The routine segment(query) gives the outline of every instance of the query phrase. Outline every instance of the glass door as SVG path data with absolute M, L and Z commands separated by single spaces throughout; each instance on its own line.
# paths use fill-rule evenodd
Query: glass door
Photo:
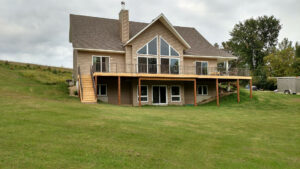
M 153 86 L 153 90 L 152 93 L 153 91 L 152 97 L 153 95 L 153 104 L 166 104 L 167 102 L 167 93 L 166 86 Z

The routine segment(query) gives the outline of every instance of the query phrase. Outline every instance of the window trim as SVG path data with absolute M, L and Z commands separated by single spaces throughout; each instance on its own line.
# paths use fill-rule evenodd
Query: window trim
M 174 74 L 172 73 L 171 72 L 171 59 L 177 59 L 178 60 L 178 64 L 179 70 L 178 74 L 180 74 L 180 58 L 175 58 L 168 56 L 170 57 L 163 56 L 165 57 L 160 57 L 160 66 L 161 64 L 161 59 L 169 59 L 169 73 L 167 74 Z M 160 68 L 160 72 L 161 74 L 161 70 Z
M 140 73 L 138 68 L 140 67 L 138 67 L 139 65 L 138 61 L 140 57 L 142 58 L 146 58 L 147 62 L 147 73 L 146 71 L 147 75 L 149 73 L 148 66 L 148 58 L 155 58 L 156 60 L 156 70 L 157 72 L 152 74 L 158 74 L 158 58 L 157 56 L 137 56 L 137 64 L 136 65 L 137 69 L 137 73 Z M 143 71 L 142 73 L 144 73 Z
M 107 84 L 97 84 L 98 86 L 98 90 L 99 94 L 96 96 L 107 96 L 107 89 Z M 100 85 L 105 85 L 106 87 L 105 93 L 106 93 L 105 95 L 103 95 L 101 94 L 101 90 L 102 86 Z
M 208 69 L 209 65 L 208 63 L 210 62 L 207 61 L 195 61 L 195 73 L 197 76 L 197 63 L 201 63 L 201 67 L 202 65 L 202 63 L 205 62 L 207 63 L 207 75 L 209 75 Z M 199 75 L 205 75 L 203 74 L 202 74 L 202 70 L 201 70 L 201 74 Z
M 171 96 L 171 102 L 181 102 L 181 86 L 179 85 L 172 85 L 170 89 L 171 91 L 170 90 Z M 178 87 L 179 89 L 179 95 L 172 95 L 172 88 L 174 87 Z M 173 97 L 179 97 L 179 101 L 173 101 Z
M 157 35 L 149 41 L 144 45 L 137 50 L 136 49 L 136 53 L 137 55 L 150 56 L 158 56 L 158 39 L 158 35 Z M 150 54 L 149 53 L 148 45 L 151 41 L 155 39 L 156 37 L 157 39 L 156 41 L 157 45 L 157 50 L 156 55 Z M 146 46 L 146 50 L 147 54 L 139 54 L 138 51 L 142 49 L 145 45 Z
M 159 47 L 160 51 L 160 56 L 164 56 L 175 57 L 179 57 L 180 59 L 180 53 L 172 46 L 171 46 L 169 42 L 165 40 L 162 36 L 159 37 L 160 39 Z M 169 55 L 162 55 L 161 52 L 161 39 L 163 39 L 169 46 Z M 178 56 L 172 56 L 171 53 L 171 48 L 173 48 L 175 52 L 179 53 L 178 54 Z
M 200 96 L 207 96 L 208 94 L 208 85 L 201 85 L 197 85 L 197 95 Z M 207 94 L 203 94 L 203 90 L 203 86 L 206 86 L 207 90 Z M 202 93 L 200 95 L 198 91 L 198 90 L 200 86 L 201 86 L 202 90 Z
M 108 73 L 111 72 L 111 66 L 110 62 L 111 64 L 111 60 L 110 56 L 100 55 L 92 55 L 92 66 L 95 64 L 93 63 L 94 57 L 100 57 L 101 59 L 101 64 L 102 62 L 102 58 L 104 57 L 108 57 L 109 59 L 108 63 L 109 67 L 109 68 L 108 72 L 104 72 L 104 73 Z M 102 72 L 102 65 L 101 68 L 100 72 Z
M 140 97 L 146 97 L 147 99 L 147 101 L 142 101 L 141 99 L 141 102 L 145 102 L 145 103 L 149 101 L 148 97 L 149 95 L 148 85 L 141 85 L 141 87 L 144 86 L 146 86 L 147 90 L 147 95 L 145 96 L 140 95 L 142 96 Z M 138 91 L 139 93 L 139 88 L 137 84 L 137 102 L 139 102 L 139 94 Z

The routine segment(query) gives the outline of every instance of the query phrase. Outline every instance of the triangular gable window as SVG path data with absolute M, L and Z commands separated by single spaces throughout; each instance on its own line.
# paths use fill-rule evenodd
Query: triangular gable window
M 153 39 L 139 50 L 138 51 L 137 53 L 140 54 L 157 55 L 157 37 L 156 37 Z
M 160 55 L 167 56 L 179 56 L 178 52 L 176 52 L 176 50 L 171 46 L 162 38 L 160 38 L 160 43 L 161 41 L 160 46 Z

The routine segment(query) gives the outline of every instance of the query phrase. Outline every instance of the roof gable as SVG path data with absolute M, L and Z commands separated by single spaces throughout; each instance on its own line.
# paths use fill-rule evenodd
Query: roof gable
M 192 47 L 190 47 L 190 46 L 185 40 L 178 32 L 174 27 L 168 20 L 164 15 L 163 13 L 159 15 L 159 16 L 152 20 L 152 22 L 150 23 L 145 27 L 137 33 L 127 41 L 124 45 L 125 46 L 135 39 L 136 38 L 150 27 L 155 23 L 158 21 L 161 21 L 166 28 L 170 30 L 171 34 L 172 32 L 173 34 L 187 49 Z

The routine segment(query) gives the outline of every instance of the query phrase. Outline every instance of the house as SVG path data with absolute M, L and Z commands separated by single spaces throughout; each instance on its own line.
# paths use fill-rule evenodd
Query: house
M 220 82 L 238 82 L 242 79 L 249 80 L 252 84 L 252 80 L 245 70 L 230 68 L 228 66 L 228 61 L 238 58 L 224 51 L 213 47 L 195 28 L 187 27 L 173 26 L 169 20 L 162 14 L 155 18 L 149 23 L 129 21 L 129 11 L 124 8 L 125 3 L 122 1 L 122 8 L 119 14 L 119 19 L 111 19 L 70 14 L 70 25 L 69 40 L 72 44 L 73 48 L 73 77 L 79 87 L 80 98 L 83 103 L 93 103 L 99 101 L 115 104 L 123 104 L 136 106 L 147 105 L 183 105 L 190 104 L 194 105 L 206 99 L 213 98 L 217 98 L 217 104 L 219 104 L 219 90 L 218 86 Z M 225 62 L 226 68 L 217 68 L 218 62 Z

